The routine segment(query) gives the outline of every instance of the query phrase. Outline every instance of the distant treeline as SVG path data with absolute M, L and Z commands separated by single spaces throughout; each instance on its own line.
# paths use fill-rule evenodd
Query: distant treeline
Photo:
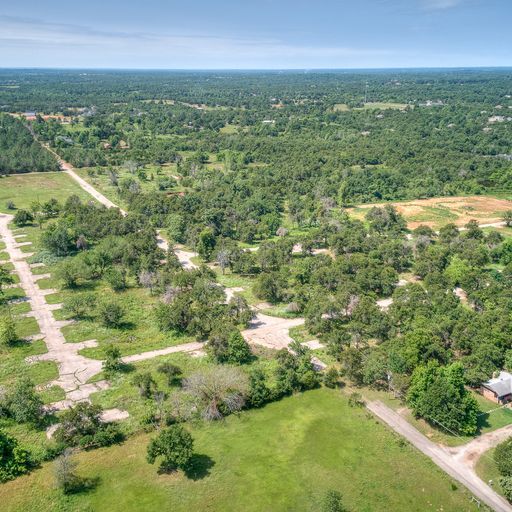
M 7 115 L 0 114 L 0 175 L 4 174 L 40 171 L 54 171 L 60 169 L 54 156 L 43 148 L 39 143 L 35 141 L 33 136 L 20 120 Z

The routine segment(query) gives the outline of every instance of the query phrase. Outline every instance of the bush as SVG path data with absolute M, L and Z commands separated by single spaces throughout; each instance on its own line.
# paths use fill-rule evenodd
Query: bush
M 136 374 L 133 380 L 133 384 L 138 388 L 140 396 L 144 398 L 150 398 L 157 389 L 156 384 L 150 372 L 144 372 Z
M 101 421 L 101 415 L 102 411 L 101 407 L 84 402 L 80 402 L 73 407 L 63 412 L 61 416 L 61 422 L 54 435 L 54 439 L 59 443 L 68 447 L 79 446 L 85 449 L 89 449 L 113 444 L 123 440 L 123 436 L 119 429 L 118 425 L 114 423 L 106 424 Z
M 182 371 L 179 367 L 173 364 L 168 362 L 164 362 L 157 367 L 157 371 L 167 376 L 168 380 L 168 385 L 171 386 L 176 384 L 181 381 Z
M 0 429 L 0 483 L 5 482 L 29 471 L 32 465 L 30 454 L 28 451 L 20 447 L 17 440 Z
M 361 394 L 357 392 L 353 392 L 349 397 L 348 404 L 352 407 L 364 407 L 365 403 L 363 398 Z
M 147 461 L 152 465 L 158 457 L 162 457 L 161 467 L 167 471 L 179 469 L 187 469 L 193 456 L 193 439 L 190 433 L 185 430 L 181 425 L 173 425 L 160 431 L 157 437 L 151 440 L 147 449 Z
M 508 501 L 512 502 L 512 477 L 509 476 L 499 477 L 499 483 L 503 491 L 503 493 Z
M 107 376 L 111 376 L 115 373 L 121 371 L 123 365 L 121 359 L 121 354 L 119 348 L 111 343 L 105 348 L 105 359 L 103 362 L 103 370 Z
M 115 267 L 111 267 L 105 272 L 104 277 L 105 281 L 109 284 L 113 291 L 123 291 L 126 287 L 126 273 L 124 269 L 120 269 Z
M 9 415 L 19 423 L 26 423 L 39 424 L 44 414 L 43 403 L 40 397 L 35 391 L 34 385 L 29 378 L 23 377 L 15 384 L 14 388 L 7 393 L 6 402 Z
M 324 374 L 323 381 L 324 385 L 329 388 L 336 388 L 339 382 L 339 372 L 333 367 L 331 367 L 327 369 L 327 370 Z
M 59 265 L 56 272 L 56 276 L 64 288 L 73 288 L 77 286 L 80 280 L 89 278 L 88 270 L 83 261 L 80 259 L 74 258 L 76 259 L 66 259 Z
M 211 335 L 207 347 L 208 352 L 212 359 L 218 363 L 243 364 L 248 362 L 252 359 L 252 354 L 249 346 L 239 331 L 228 329 L 223 330 L 219 330 Z
M 0 345 L 4 345 L 7 346 L 12 345 L 18 340 L 18 336 L 16 330 L 15 322 L 11 316 L 5 316 L 0 319 Z
M 257 408 L 260 407 L 272 400 L 272 393 L 269 387 L 267 386 L 265 373 L 260 369 L 256 369 L 250 374 L 249 381 L 249 391 L 247 400 L 248 406 Z
M 78 319 L 86 317 L 89 315 L 95 303 L 95 296 L 92 294 L 74 294 L 66 299 L 63 304 L 63 311 L 68 314 Z
M 123 310 L 119 304 L 113 301 L 104 301 L 99 304 L 97 310 L 97 314 L 100 321 L 104 326 L 109 327 L 118 327 L 121 325 L 124 313 Z
M 328 490 L 325 495 L 322 501 L 321 512 L 345 512 L 346 510 L 342 503 L 342 495 L 338 491 L 332 490 Z
M 499 471 L 502 476 L 512 477 L 512 438 L 510 438 L 505 441 L 499 444 L 496 448 L 494 454 L 494 460 Z
M 19 227 L 25 226 L 33 222 L 34 218 L 31 212 L 27 210 L 21 209 L 16 212 L 16 213 L 14 217 L 14 224 Z

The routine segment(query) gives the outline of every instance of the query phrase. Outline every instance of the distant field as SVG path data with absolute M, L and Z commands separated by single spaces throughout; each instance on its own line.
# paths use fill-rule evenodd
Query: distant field
M 246 512 L 316 511 L 321 498 L 329 488 L 342 492 L 345 507 L 351 511 L 405 510 L 409 512 L 440 511 L 464 512 L 477 510 L 468 493 L 443 473 L 421 454 L 380 424 L 363 409 L 349 407 L 346 397 L 335 391 L 320 389 L 272 403 L 260 410 L 250 411 L 207 426 L 198 424 L 192 428 L 197 456 L 194 477 L 188 479 L 181 473 L 170 475 L 156 473 L 158 469 L 145 461 L 146 446 L 151 435 L 139 435 L 116 447 L 80 453 L 77 457 L 80 475 L 99 479 L 97 487 L 87 492 L 65 498 L 55 489 L 52 464 L 46 464 L 32 474 L 0 486 L 0 497 L 3 512 L 51 512 L 159 510 L 163 512 L 242 510 Z
M 387 203 L 394 205 L 406 220 L 410 229 L 414 229 L 420 225 L 427 225 L 434 228 L 438 228 L 448 223 L 453 223 L 459 226 L 464 226 L 469 220 L 474 219 L 481 224 L 489 224 L 501 221 L 503 212 L 512 209 L 512 201 L 488 196 L 472 196 L 468 197 L 448 197 L 424 199 L 404 202 Z M 375 206 L 383 206 L 384 202 L 379 204 L 367 204 L 348 209 L 349 213 L 357 218 L 363 219 L 370 209 Z
M 374 109 L 378 109 L 385 110 L 390 109 L 403 110 L 411 105 L 403 103 L 383 102 L 367 102 L 363 107 L 355 108 L 353 110 Z M 346 104 L 342 103 L 338 103 L 333 106 L 333 110 L 336 112 L 346 112 L 352 109 Z
M 8 212 L 6 205 L 7 201 L 13 201 L 17 208 L 29 208 L 32 202 L 37 201 L 43 202 L 53 198 L 63 202 L 71 195 L 76 194 L 83 200 L 87 201 L 92 199 L 90 195 L 81 189 L 79 185 L 71 178 L 67 175 L 61 172 L 43 172 L 39 173 L 19 174 L 13 174 L 6 177 L 0 178 L 0 212 Z
M 365 104 L 364 105 L 363 109 L 377 109 L 386 110 L 388 109 L 403 110 L 409 106 L 411 105 L 409 105 L 404 103 L 382 102 L 369 102 Z

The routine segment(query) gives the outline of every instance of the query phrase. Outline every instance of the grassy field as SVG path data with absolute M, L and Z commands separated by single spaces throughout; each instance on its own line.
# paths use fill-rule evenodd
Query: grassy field
M 78 184 L 71 178 L 67 175 L 61 172 L 47 172 L 43 173 L 15 174 L 0 178 L 0 212 L 14 213 L 6 208 L 7 201 L 13 201 L 16 207 L 20 209 L 29 208 L 34 201 L 44 202 L 52 198 L 54 198 L 63 203 L 70 195 L 76 194 L 83 200 L 87 201 L 92 199 L 88 193 L 82 190 Z
M 0 486 L 0 496 L 3 512 L 52 512 L 157 510 L 174 512 L 202 510 L 217 511 L 235 510 L 252 511 L 317 511 L 320 498 L 329 488 L 341 491 L 347 510 L 371 512 L 386 510 L 414 512 L 429 510 L 462 512 L 476 510 L 467 492 L 456 485 L 432 463 L 390 432 L 362 409 L 349 408 L 345 397 L 338 392 L 322 389 L 288 398 L 259 410 L 250 411 L 215 424 L 194 426 L 191 431 L 195 439 L 195 465 L 188 478 L 183 474 L 157 474 L 157 468 L 145 462 L 145 450 L 150 435 L 140 435 L 127 440 L 124 445 L 78 454 L 79 474 L 97 480 L 96 487 L 79 495 L 64 497 L 55 489 L 51 464 L 47 464 L 32 474 Z
M 493 458 L 495 449 L 493 448 L 483 454 L 479 459 L 475 467 L 476 472 L 481 479 L 485 482 L 490 482 L 492 479 L 492 486 L 495 491 L 502 495 L 503 495 L 503 490 L 499 483 L 500 474 L 494 462 Z

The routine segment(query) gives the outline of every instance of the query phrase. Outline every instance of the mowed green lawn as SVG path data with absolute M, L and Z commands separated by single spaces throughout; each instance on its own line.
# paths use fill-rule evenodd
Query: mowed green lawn
M 0 500 L 3 512 L 82 511 L 244 511 L 319 511 L 319 501 L 327 489 L 335 489 L 343 494 L 345 506 L 351 511 L 466 511 L 477 510 L 466 490 L 455 484 L 430 461 L 381 425 L 363 409 L 349 407 L 346 396 L 337 391 L 319 389 L 273 403 L 260 410 L 247 411 L 221 422 L 193 427 L 192 432 L 195 439 L 196 467 L 195 476 L 188 478 L 183 474 L 159 475 L 156 468 L 145 461 L 146 446 L 151 435 L 144 434 L 131 438 L 122 445 L 80 454 L 78 471 L 82 476 L 100 479 L 97 487 L 83 494 L 64 497 L 54 488 L 53 465 L 48 463 L 32 474 L 0 486 Z
M 29 208 L 31 204 L 36 201 L 44 202 L 54 198 L 61 202 L 65 202 L 69 196 L 75 194 L 85 201 L 92 200 L 92 197 L 86 192 L 70 177 L 64 173 L 60 172 L 46 172 L 42 173 L 15 174 L 0 178 L 0 212 L 14 213 L 6 209 L 6 202 L 13 201 L 17 209 Z

